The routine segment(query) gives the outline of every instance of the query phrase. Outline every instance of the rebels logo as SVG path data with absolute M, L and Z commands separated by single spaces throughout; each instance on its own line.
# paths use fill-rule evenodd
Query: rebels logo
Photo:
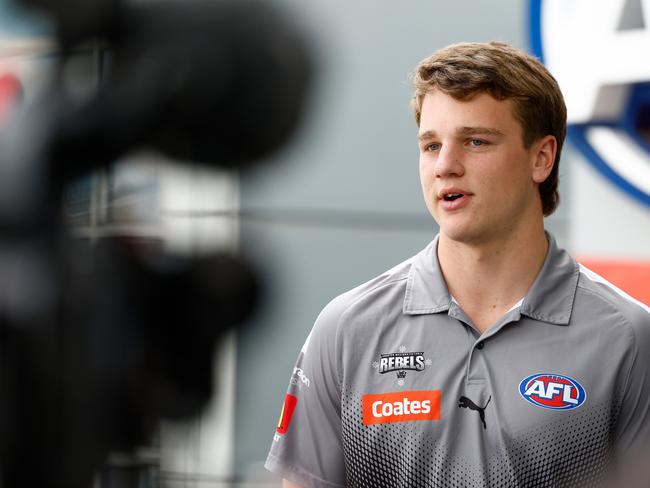
M 398 385 L 404 385 L 406 376 L 408 370 L 418 372 L 424 371 L 426 367 L 430 366 L 432 363 L 431 359 L 425 358 L 423 352 L 407 352 L 407 347 L 403 345 L 399 347 L 399 352 L 385 354 L 381 354 L 379 361 L 373 361 L 371 366 L 378 371 L 382 375 L 387 373 L 396 372 Z
M 406 370 L 423 371 L 425 368 L 425 360 L 423 352 L 402 352 L 398 353 L 382 354 L 379 363 L 379 370 L 380 374 L 383 374 L 399 370 Z
M 409 421 L 440 420 L 440 400 L 441 394 L 440 390 L 425 390 L 423 391 L 415 391 L 395 392 L 379 394 L 367 394 L 362 397 L 362 412 L 364 425 L 402 422 Z
M 535 405 L 545 408 L 557 410 L 568 410 L 576 408 L 583 404 L 586 398 L 586 393 L 583 387 L 575 380 L 567 376 L 545 373 L 547 374 L 537 374 L 529 376 L 522 381 L 519 386 L 519 391 L 523 398 Z

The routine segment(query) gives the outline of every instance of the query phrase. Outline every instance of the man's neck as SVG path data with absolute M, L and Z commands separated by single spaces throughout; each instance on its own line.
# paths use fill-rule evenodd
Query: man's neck
M 471 319 L 481 333 L 492 325 L 527 293 L 543 264 L 548 248 L 548 244 L 543 228 L 543 222 L 540 225 L 504 239 L 495 239 L 478 244 L 464 243 L 451 240 L 441 233 L 438 244 L 438 256 L 441 268 L 450 293 L 458 302 L 463 310 Z

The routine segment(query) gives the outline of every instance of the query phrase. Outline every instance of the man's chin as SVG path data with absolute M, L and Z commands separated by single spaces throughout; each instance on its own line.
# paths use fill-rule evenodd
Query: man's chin
M 480 228 L 475 225 L 474 226 L 466 225 L 440 225 L 440 234 L 442 238 L 461 244 L 471 244 L 475 245 L 485 241 L 485 240 L 489 240 L 488 232 L 486 232 L 484 228 Z

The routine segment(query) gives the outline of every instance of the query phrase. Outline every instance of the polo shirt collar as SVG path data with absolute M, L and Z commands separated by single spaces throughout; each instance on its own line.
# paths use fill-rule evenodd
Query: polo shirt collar
M 568 325 L 572 310 L 579 274 L 578 263 L 564 250 L 559 248 L 553 235 L 546 233 L 549 245 L 543 266 L 522 303 L 519 313 L 534 319 L 558 325 Z M 442 274 L 437 257 L 438 235 L 434 240 L 413 259 L 408 276 L 403 308 L 404 313 L 410 315 L 430 314 L 449 311 L 452 301 Z
M 564 249 L 559 248 L 554 237 L 550 234 L 546 233 L 549 244 L 547 255 L 543 266 L 527 294 L 521 307 L 521 313 L 534 319 L 559 325 L 568 325 L 570 320 L 580 271 L 577 262 Z
M 414 257 L 409 271 L 403 309 L 404 314 L 414 315 L 437 313 L 449 310 L 452 300 L 442 274 L 437 257 L 437 248 L 439 236 L 436 236 L 434 240 L 424 249 Z

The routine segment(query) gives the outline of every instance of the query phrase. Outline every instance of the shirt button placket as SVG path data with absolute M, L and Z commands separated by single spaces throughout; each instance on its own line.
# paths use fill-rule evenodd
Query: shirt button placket
M 483 351 L 485 347 L 485 340 L 479 340 L 472 345 L 468 355 L 467 372 L 467 381 L 470 383 L 481 383 L 485 382 L 484 359 L 482 356 Z

